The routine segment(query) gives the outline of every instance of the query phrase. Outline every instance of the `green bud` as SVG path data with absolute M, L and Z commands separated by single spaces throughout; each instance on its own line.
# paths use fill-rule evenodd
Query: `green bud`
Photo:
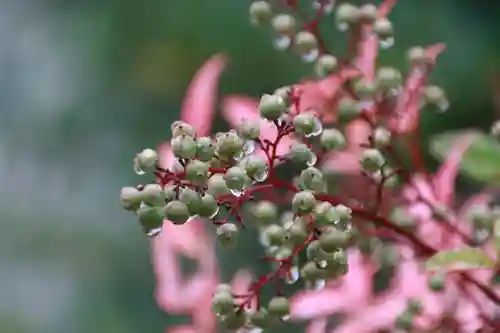
M 397 70 L 391 67 L 381 67 L 377 72 L 377 83 L 378 87 L 384 91 L 390 90 L 392 89 L 396 89 L 400 87 L 402 83 L 402 77 L 401 73 Z
M 320 144 L 323 149 L 328 150 L 343 150 L 346 145 L 346 141 L 345 137 L 342 132 L 334 128 L 324 129 L 320 138 Z
M 291 223 L 286 229 L 286 237 L 287 241 L 288 241 L 295 246 L 302 245 L 307 238 L 308 236 L 307 224 L 305 223 L 301 223 L 302 220 L 298 219 L 296 221 Z
M 188 164 L 186 168 L 186 179 L 190 181 L 193 185 L 202 186 L 205 184 L 208 178 L 209 170 L 209 165 L 206 163 L 199 160 L 191 160 Z
M 380 149 L 391 145 L 391 133 L 388 129 L 381 127 L 379 127 L 374 130 L 373 137 L 373 139 L 375 147 Z
M 275 224 L 272 224 L 268 226 L 262 231 L 262 236 L 265 244 L 263 245 L 270 246 L 278 246 L 282 245 L 285 239 L 285 231 L 283 227 L 279 225 Z
M 417 222 L 415 218 L 408 214 L 404 208 L 400 207 L 396 207 L 392 213 L 391 214 L 391 220 L 398 226 L 408 230 L 413 230 L 416 226 Z
M 196 156 L 197 148 L 196 141 L 192 137 L 185 135 L 181 135 L 172 139 L 171 142 L 172 149 L 175 156 L 181 158 L 186 159 L 190 159 Z
M 423 93 L 423 98 L 425 102 L 429 104 L 436 105 L 442 109 L 446 109 L 448 104 L 448 101 L 445 93 L 443 89 L 442 88 L 435 85 L 429 85 L 424 88 Z
M 376 6 L 372 4 L 365 4 L 360 7 L 359 12 L 359 17 L 360 19 L 363 23 L 372 24 L 378 19 L 378 10 Z
M 276 120 L 282 116 L 286 111 L 286 105 L 284 101 L 280 96 L 274 95 L 265 94 L 260 98 L 259 108 L 261 116 L 266 119 L 271 120 Z
M 232 168 L 227 169 L 225 174 L 224 175 L 224 180 L 229 188 L 235 190 L 242 190 L 248 185 L 250 181 L 245 171 L 245 170 L 240 167 L 236 166 L 230 167 Z
M 306 251 L 306 255 L 308 260 L 316 260 L 317 257 L 320 250 L 320 244 L 318 240 L 314 240 L 307 246 Z
M 142 199 L 142 197 L 141 192 L 134 187 L 123 187 L 120 192 L 120 201 L 124 209 L 130 211 L 134 211 L 138 209 L 141 203 Z
M 342 3 L 337 7 L 336 16 L 336 21 L 338 26 L 340 30 L 344 30 L 348 29 L 342 25 L 348 24 L 350 25 L 355 24 L 359 21 L 360 17 L 360 13 L 359 8 L 351 4 L 347 3 Z
M 338 230 L 335 228 L 329 228 L 324 232 L 322 233 L 318 240 L 319 240 L 320 246 L 323 251 L 330 253 L 337 251 L 338 249 L 346 247 L 349 243 L 350 239 L 350 235 L 348 233 Z
M 185 122 L 181 121 L 176 121 L 171 124 L 172 137 L 174 138 L 180 136 L 188 136 L 194 138 L 196 137 L 196 132 L 194 128 L 190 125 Z
M 135 156 L 133 166 L 134 172 L 139 175 L 142 175 L 148 172 L 154 172 L 156 169 L 158 160 L 158 156 L 157 152 L 151 149 L 145 149 Z
M 358 102 L 352 99 L 348 98 L 343 98 L 339 101 L 338 108 L 338 121 L 341 123 L 347 123 L 356 118 L 361 114 L 361 108 Z
M 305 163 L 309 166 L 312 166 L 316 164 L 317 158 L 314 153 L 310 150 L 308 146 L 302 143 L 294 142 L 293 142 L 290 148 L 290 152 L 288 154 L 289 158 L 291 159 L 297 163 Z
M 435 292 L 443 291 L 445 287 L 445 281 L 443 276 L 434 276 L 430 278 L 428 282 L 429 286 L 430 289 Z
M 346 250 L 340 249 L 332 254 L 325 253 L 331 257 L 326 259 L 327 263 L 325 268 L 325 272 L 329 278 L 337 278 L 346 274 L 348 270 L 348 256 Z M 324 251 L 320 251 L 320 253 Z
M 398 329 L 409 331 L 413 329 L 413 325 L 414 317 L 412 313 L 408 312 L 404 312 L 396 318 L 395 327 Z
M 400 259 L 399 253 L 394 246 L 388 245 L 384 245 L 377 248 L 377 251 L 375 251 L 375 258 L 381 267 L 394 267 L 399 263 Z
M 273 28 L 276 32 L 277 34 L 282 35 L 291 36 L 294 32 L 296 24 L 296 22 L 293 16 L 285 14 L 281 14 L 277 15 L 273 18 L 271 23 Z
M 180 191 L 179 200 L 184 203 L 187 207 L 190 215 L 191 216 L 197 215 L 203 205 L 203 204 L 200 193 L 190 188 L 185 188 Z
M 270 4 L 266 1 L 255 1 L 251 3 L 249 10 L 249 14 L 251 23 L 257 25 L 267 22 L 271 19 L 272 13 L 272 9 Z
M 222 133 L 218 133 L 216 136 L 216 144 L 217 152 L 220 157 L 231 159 L 241 154 L 242 153 L 245 142 L 242 138 L 238 136 L 237 132 L 233 130 L 228 131 L 230 132 Z
M 351 221 L 352 217 L 352 209 L 342 204 L 339 204 L 334 207 L 334 211 L 337 217 L 338 221 L 339 222 L 344 223 L 348 223 Z
M 136 211 L 137 217 L 145 234 L 150 237 L 154 237 L 154 236 L 158 235 L 161 230 L 163 223 L 164 218 L 162 212 L 161 214 L 161 209 L 156 208 L 147 206 L 143 206 Z
M 321 55 L 317 60 L 315 66 L 315 71 L 318 76 L 326 76 L 330 74 L 336 70 L 338 65 L 338 61 L 337 58 L 332 55 L 326 54 L 325 55 Z
M 268 311 L 270 315 L 275 316 L 280 318 L 283 317 L 288 316 L 290 312 L 290 304 L 287 298 L 282 296 L 274 296 L 270 301 L 268 305 Z
M 309 167 L 303 170 L 300 175 L 300 183 L 304 189 L 305 189 L 317 192 L 323 192 L 325 187 L 325 181 L 322 172 L 318 169 L 313 167 Z
M 212 310 L 216 313 L 220 315 L 227 315 L 233 312 L 234 310 L 235 301 L 234 298 L 230 292 L 222 291 L 220 291 L 215 293 L 212 299 Z
M 201 137 L 196 140 L 196 155 L 199 159 L 201 161 L 206 162 L 210 162 L 214 156 L 215 148 L 213 144 L 212 139 L 209 137 Z
M 224 247 L 233 247 L 237 245 L 238 241 L 239 231 L 236 225 L 232 223 L 226 223 L 219 226 L 216 231 L 218 242 Z
M 276 222 L 278 218 L 278 210 L 275 204 L 269 201 L 264 200 L 257 203 L 253 210 L 253 214 L 257 223 L 263 225 L 267 225 L 272 224 Z
M 217 196 L 221 195 L 230 194 L 231 193 L 229 188 L 226 183 L 222 174 L 213 174 L 207 181 L 207 193 L 208 193 L 216 197 Z
M 418 66 L 425 65 L 431 62 L 431 60 L 428 55 L 425 49 L 425 48 L 417 46 L 418 47 L 413 47 L 408 50 L 407 55 L 408 61 L 414 66 Z
M 263 157 L 256 155 L 250 155 L 244 160 L 243 165 L 245 169 L 247 176 L 256 181 L 266 181 L 268 174 L 268 170 L 269 168 L 267 162 Z
M 215 293 L 227 293 L 231 294 L 232 292 L 232 287 L 230 284 L 226 283 L 219 283 L 216 287 Z
M 388 19 L 384 18 L 379 18 L 374 22 L 373 27 L 373 32 L 377 34 L 381 39 L 386 39 L 392 37 L 394 32 L 393 33 L 393 28 L 392 24 Z
M 284 102 L 287 107 L 290 105 L 291 101 L 291 94 L 292 88 L 288 86 L 284 86 L 279 88 L 274 91 L 273 95 L 277 96 L 283 99 Z
M 303 136 L 308 137 L 320 135 L 323 129 L 321 122 L 315 115 L 311 113 L 305 112 L 306 113 L 301 113 L 294 117 L 293 121 L 295 132 Z
M 165 218 L 169 220 L 175 224 L 183 224 L 188 221 L 191 215 L 186 204 L 181 201 L 177 200 L 173 200 L 166 205 L 164 209 Z
M 358 97 L 362 100 L 371 100 L 373 99 L 375 95 L 377 90 L 377 86 L 376 83 L 367 81 L 362 79 L 355 81 L 354 88 L 355 92 Z
M 298 53 L 302 55 L 310 53 L 312 51 L 317 49 L 317 40 L 315 36 L 315 35 L 308 31 L 301 31 L 296 34 L 294 39 L 295 47 Z
M 237 131 L 239 136 L 246 140 L 254 140 L 259 138 L 260 136 L 260 125 L 259 121 L 253 121 L 244 119 L 238 126 Z
M 165 202 L 165 198 L 163 190 L 160 185 L 156 184 L 147 184 L 140 193 L 142 198 L 142 201 L 149 206 L 163 206 Z
M 385 159 L 380 151 L 376 149 L 367 149 L 362 152 L 360 159 L 360 162 L 361 166 L 365 171 L 370 172 L 375 172 L 379 170 L 385 163 Z
M 307 213 L 311 212 L 315 208 L 316 202 L 316 200 L 313 193 L 309 191 L 300 191 L 302 192 L 298 192 L 293 196 L 292 203 L 292 210 L 296 213 Z
M 217 200 L 211 195 L 207 193 L 201 199 L 202 203 L 198 213 L 199 216 L 207 218 L 212 218 L 216 216 L 219 211 L 219 208 Z

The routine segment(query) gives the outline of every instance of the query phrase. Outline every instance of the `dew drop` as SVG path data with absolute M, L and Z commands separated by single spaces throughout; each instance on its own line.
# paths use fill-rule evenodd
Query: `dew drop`
M 349 27 L 348 23 L 344 22 L 340 23 L 339 22 L 336 26 L 337 29 L 342 32 L 346 32 L 347 31 Z
M 280 318 L 280 320 L 284 322 L 286 322 L 290 320 L 290 315 L 286 315 Z
M 313 131 L 307 136 L 310 137 L 320 136 L 323 131 L 323 125 L 321 121 L 317 118 L 314 118 L 314 124 Z
M 161 227 L 157 228 L 154 228 L 150 230 L 149 229 L 146 233 L 146 236 L 152 238 L 157 236 L 161 233 L 162 229 Z
M 261 171 L 263 172 L 260 172 L 254 175 L 253 179 L 258 182 L 262 182 L 266 180 L 268 176 L 268 169 L 266 166 L 266 168 Z
M 325 260 L 321 260 L 317 261 L 318 266 L 321 268 L 326 268 L 327 266 L 327 261 Z
M 234 160 L 238 162 L 242 161 L 245 157 L 246 157 L 245 152 L 243 148 L 238 154 L 233 157 Z
M 216 217 L 219 212 L 219 208 L 217 205 L 217 207 L 213 213 L 209 216 L 208 215 L 208 219 L 212 219 Z
M 442 113 L 446 112 L 449 108 L 450 104 L 447 100 L 442 100 L 444 101 L 440 101 L 437 105 L 438 109 L 439 109 L 440 113 Z
M 292 41 L 291 37 L 284 35 L 279 35 L 274 38 L 273 43 L 274 47 L 279 50 L 284 50 L 288 49 L 291 45 Z
M 198 215 L 192 215 L 194 216 L 190 216 L 186 222 L 187 223 L 192 221 L 199 217 Z
M 326 285 L 326 281 L 323 279 L 321 279 L 314 282 L 314 284 L 313 289 L 317 291 L 324 289 Z
M 240 197 L 244 192 L 244 190 L 234 189 L 230 189 L 231 194 L 237 197 Z
M 136 159 L 134 160 L 133 169 L 134 173 L 138 175 L 144 175 L 146 173 L 139 165 L 138 161 Z
M 285 282 L 288 284 L 293 284 L 299 280 L 299 270 L 298 266 L 292 266 L 285 276 Z
M 393 46 L 395 42 L 394 38 L 390 37 L 389 38 L 381 39 L 379 42 L 380 47 L 383 49 L 388 49 Z
M 255 142 L 252 140 L 247 140 L 244 145 L 243 150 L 245 155 L 247 155 L 252 154 L 255 150 Z
M 309 166 L 314 166 L 316 164 L 317 160 L 317 156 L 313 153 L 311 151 L 310 156 L 306 163 Z
M 318 49 L 314 49 L 310 51 L 301 55 L 301 58 L 304 62 L 311 63 L 317 60 L 317 59 L 319 55 L 319 51 Z

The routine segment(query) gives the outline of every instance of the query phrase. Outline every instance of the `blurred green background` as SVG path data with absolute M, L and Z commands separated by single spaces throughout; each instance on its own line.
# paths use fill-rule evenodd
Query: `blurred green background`
M 1 0 L 0 5 L 0 209 L 2 216 L 0 239 L 0 333 L 82 333 L 93 332 L 120 333 L 161 332 L 179 318 L 170 318 L 158 309 L 153 298 L 154 281 L 148 255 L 148 243 L 132 216 L 122 211 L 117 200 L 120 186 L 139 182 L 130 168 L 135 152 L 169 138 L 169 122 L 176 120 L 183 93 L 196 69 L 210 56 L 219 52 L 229 54 L 231 61 L 221 80 L 221 94 L 240 93 L 256 96 L 310 74 L 310 67 L 302 64 L 293 55 L 276 52 L 271 46 L 269 30 L 253 28 L 247 21 L 248 0 Z M 447 114 L 425 113 L 423 117 L 425 136 L 450 128 L 465 127 L 487 127 L 494 117 L 491 80 L 500 69 L 500 3 L 454 0 L 401 1 L 391 16 L 396 26 L 396 46 L 382 54 L 381 63 L 404 67 L 404 50 L 410 46 L 444 41 L 448 46 L 433 74 L 433 81 L 448 90 L 452 106 Z M 233 271 L 235 256 L 251 261 L 248 243 L 239 253 L 224 258 L 223 269 Z M 329 46 L 336 50 L 342 49 L 345 39 L 338 33 L 327 33 Z M 334 28 L 330 21 L 321 26 L 326 33 Z

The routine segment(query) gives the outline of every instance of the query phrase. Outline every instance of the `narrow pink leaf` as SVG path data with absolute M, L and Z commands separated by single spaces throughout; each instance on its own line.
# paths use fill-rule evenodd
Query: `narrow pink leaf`
M 182 120 L 192 125 L 197 131 L 198 135 L 205 136 L 209 134 L 214 116 L 214 111 L 217 95 L 218 80 L 226 63 L 226 57 L 220 54 L 214 56 L 204 63 L 204 65 L 197 71 L 187 91 L 181 111 L 181 116 Z
M 316 319 L 310 322 L 306 329 L 306 333 L 325 333 L 328 321 L 328 319 L 326 318 L 319 318 L 321 319 Z

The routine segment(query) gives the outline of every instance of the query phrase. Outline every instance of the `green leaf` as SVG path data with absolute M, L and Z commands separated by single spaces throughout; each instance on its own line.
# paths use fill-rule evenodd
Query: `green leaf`
M 481 132 L 469 130 L 457 131 L 449 132 L 435 136 L 431 141 L 431 153 L 437 158 L 443 161 L 447 158 L 454 145 L 458 140 L 467 136 L 472 136 L 473 140 L 471 144 L 465 152 L 460 165 L 460 170 L 472 178 L 476 180 L 490 184 L 500 185 L 500 143 L 490 136 Z
M 495 268 L 495 262 L 480 248 L 467 247 L 459 249 L 439 252 L 427 260 L 425 265 L 427 270 L 434 271 L 443 271 L 447 272 L 456 271 L 478 269 L 491 268 Z

